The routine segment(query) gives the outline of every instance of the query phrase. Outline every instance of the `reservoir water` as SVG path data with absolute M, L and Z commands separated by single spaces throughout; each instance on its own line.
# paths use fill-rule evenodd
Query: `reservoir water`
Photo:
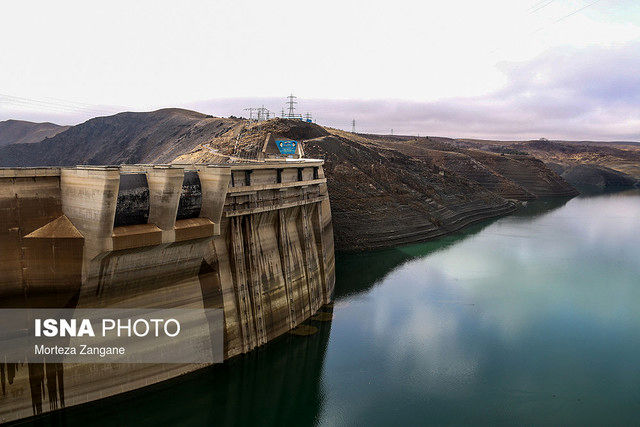
M 156 386 L 40 418 L 71 425 L 130 424 L 133 419 L 138 426 L 177 423 L 181 425 L 316 425 L 533 424 L 573 425 L 586 424 L 628 425 L 640 423 L 640 191 L 634 190 L 598 196 L 536 201 L 513 215 L 472 227 L 460 233 L 427 243 L 367 253 L 337 255 L 336 304 L 308 323 L 319 330 L 310 336 L 288 335 L 247 355 Z

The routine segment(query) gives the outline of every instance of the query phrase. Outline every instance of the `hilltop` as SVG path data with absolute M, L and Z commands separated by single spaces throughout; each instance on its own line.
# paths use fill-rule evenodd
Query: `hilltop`
M 38 143 L 26 144 L 13 144 L 0 148 L 0 166 L 20 166 L 143 163 L 224 163 L 255 159 L 268 132 L 301 141 L 307 156 L 324 159 L 334 222 L 336 248 L 341 249 L 367 249 L 416 242 L 455 231 L 473 222 L 509 213 L 516 209 L 517 201 L 530 200 L 540 196 L 569 196 L 577 194 L 576 190 L 541 161 L 528 154 L 509 154 L 488 152 L 445 138 L 419 138 L 356 134 L 297 120 L 277 119 L 257 123 L 238 118 L 220 118 L 182 109 L 164 109 L 151 112 L 127 112 L 105 117 L 98 117 L 72 127 Z
M 463 140 L 458 141 L 459 146 L 478 149 L 485 151 L 503 154 L 516 153 L 524 153 L 534 156 L 552 167 L 573 185 L 578 186 L 594 186 L 600 188 L 612 188 L 629 187 L 637 184 L 640 179 L 640 143 L 632 142 L 560 141 L 551 140 L 509 141 Z
M 0 121 L 0 147 L 11 144 L 25 144 L 36 143 L 53 136 L 68 129 L 71 126 L 62 126 L 48 122 L 40 123 L 18 120 L 7 120 L 5 121 Z
M 511 200 L 529 200 L 542 196 L 572 196 L 578 194 L 576 190 L 538 159 L 528 155 L 506 156 L 469 149 L 460 149 L 446 139 L 414 138 L 355 134 L 295 120 L 275 119 L 267 122 L 256 123 L 240 122 L 228 132 L 176 158 L 175 163 L 205 163 L 227 161 L 240 161 L 244 158 L 255 158 L 267 134 L 272 133 L 302 141 L 307 156 L 324 159 L 334 218 L 336 246 L 340 249 L 367 249 L 416 242 L 455 231 L 473 222 L 505 214 L 515 210 L 516 206 Z
M 38 166 L 43 165 L 64 166 L 80 164 L 160 163 L 167 163 L 177 156 L 210 139 L 226 132 L 237 123 L 237 119 L 214 118 L 201 113 L 180 109 L 164 109 L 151 112 L 125 112 L 110 116 L 94 118 L 66 130 L 38 143 L 30 144 L 16 144 L 0 147 L 0 166 Z

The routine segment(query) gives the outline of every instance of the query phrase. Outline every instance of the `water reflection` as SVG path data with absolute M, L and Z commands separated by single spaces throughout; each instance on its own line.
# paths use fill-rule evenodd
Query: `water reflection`
M 58 424 L 75 426 L 126 425 L 148 426 L 167 425 L 195 426 L 212 425 L 241 426 L 270 425 L 313 425 L 319 413 L 321 403 L 320 380 L 331 326 L 330 315 L 321 316 L 321 321 L 309 321 L 319 332 L 309 336 L 286 335 L 267 346 L 240 357 L 232 359 L 223 365 L 214 366 L 161 384 L 79 407 L 74 407 L 29 421 L 36 425 Z M 321 311 L 331 313 L 331 307 L 322 307 Z
M 566 198 L 542 198 L 527 202 L 513 214 L 514 217 L 529 218 L 535 217 L 546 214 L 552 211 L 560 208 L 567 204 L 572 199 Z
M 386 276 L 386 274 L 409 260 L 424 256 L 437 251 L 442 250 L 475 234 L 498 219 L 493 219 L 466 228 L 462 231 L 434 240 L 412 245 L 367 252 L 343 253 L 337 252 L 336 257 L 336 282 L 335 296 L 336 300 L 360 293 L 365 293 Z
M 636 311 L 640 298 L 640 198 L 637 193 L 624 192 L 597 198 L 576 198 L 551 210 L 532 211 L 502 219 L 455 244 L 406 263 L 391 271 L 364 295 L 345 296 L 336 305 L 336 313 L 323 376 L 325 399 L 320 420 L 324 425 L 347 424 L 431 423 L 438 424 L 571 424 L 588 423 L 628 424 L 636 420 L 640 402 L 637 386 L 640 380 L 640 314 Z
M 413 259 L 426 256 L 435 252 L 444 250 L 449 247 L 479 233 L 500 219 L 496 218 L 472 225 L 460 231 L 438 239 L 412 245 L 360 253 L 336 253 L 336 273 L 337 283 L 335 296 L 337 300 L 354 294 L 366 292 L 386 276 L 386 274 L 406 262 Z M 527 203 L 519 208 L 512 216 L 518 218 L 530 218 L 546 214 L 563 206 L 571 199 L 563 198 L 544 198 Z
M 390 250 L 353 254 L 338 254 L 335 310 L 332 322 L 310 321 L 320 332 L 310 336 L 286 336 L 250 354 L 176 380 L 125 395 L 42 418 L 72 425 L 127 424 L 232 425 L 265 425 L 528 424 L 634 424 L 640 407 L 640 315 L 636 309 L 640 300 L 640 191 L 564 200 L 542 200 L 531 203 L 514 215 L 479 225 L 440 240 Z

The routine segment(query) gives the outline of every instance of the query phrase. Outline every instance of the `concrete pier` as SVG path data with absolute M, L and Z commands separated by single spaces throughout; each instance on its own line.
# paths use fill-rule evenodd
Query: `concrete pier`
M 147 172 L 150 197 L 150 205 L 149 222 L 154 224 L 163 231 L 163 243 L 170 242 L 175 240 L 175 225 L 178 208 L 184 177 L 184 169 L 158 166 L 148 169 Z
M 300 324 L 332 299 L 335 279 L 332 223 L 326 181 L 320 160 L 272 160 L 223 165 L 153 165 L 81 166 L 65 168 L 0 169 L 0 292 L 1 307 L 136 308 L 220 308 L 224 310 L 224 358 L 229 358 L 262 345 Z M 197 369 L 201 365 L 63 365 L 56 371 L 65 379 L 62 387 L 46 388 L 47 377 L 34 378 L 32 369 L 1 366 L 5 373 L 11 368 L 12 378 L 3 381 L 0 399 L 0 422 L 13 420 L 131 390 Z M 33 395 L 33 388 L 41 386 L 54 394 Z M 124 185 L 125 175 L 132 184 Z

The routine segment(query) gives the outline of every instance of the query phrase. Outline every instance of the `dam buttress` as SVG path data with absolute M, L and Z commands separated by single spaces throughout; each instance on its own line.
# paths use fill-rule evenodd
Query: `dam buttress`
M 142 165 L 57 167 L 0 169 L 0 308 L 219 308 L 224 312 L 224 359 L 248 352 L 296 327 L 333 299 L 335 267 L 331 212 L 322 160 L 301 159 L 269 160 L 213 165 Z M 187 373 L 206 365 L 192 364 L 25 364 L 0 362 L 0 423 L 121 393 Z

